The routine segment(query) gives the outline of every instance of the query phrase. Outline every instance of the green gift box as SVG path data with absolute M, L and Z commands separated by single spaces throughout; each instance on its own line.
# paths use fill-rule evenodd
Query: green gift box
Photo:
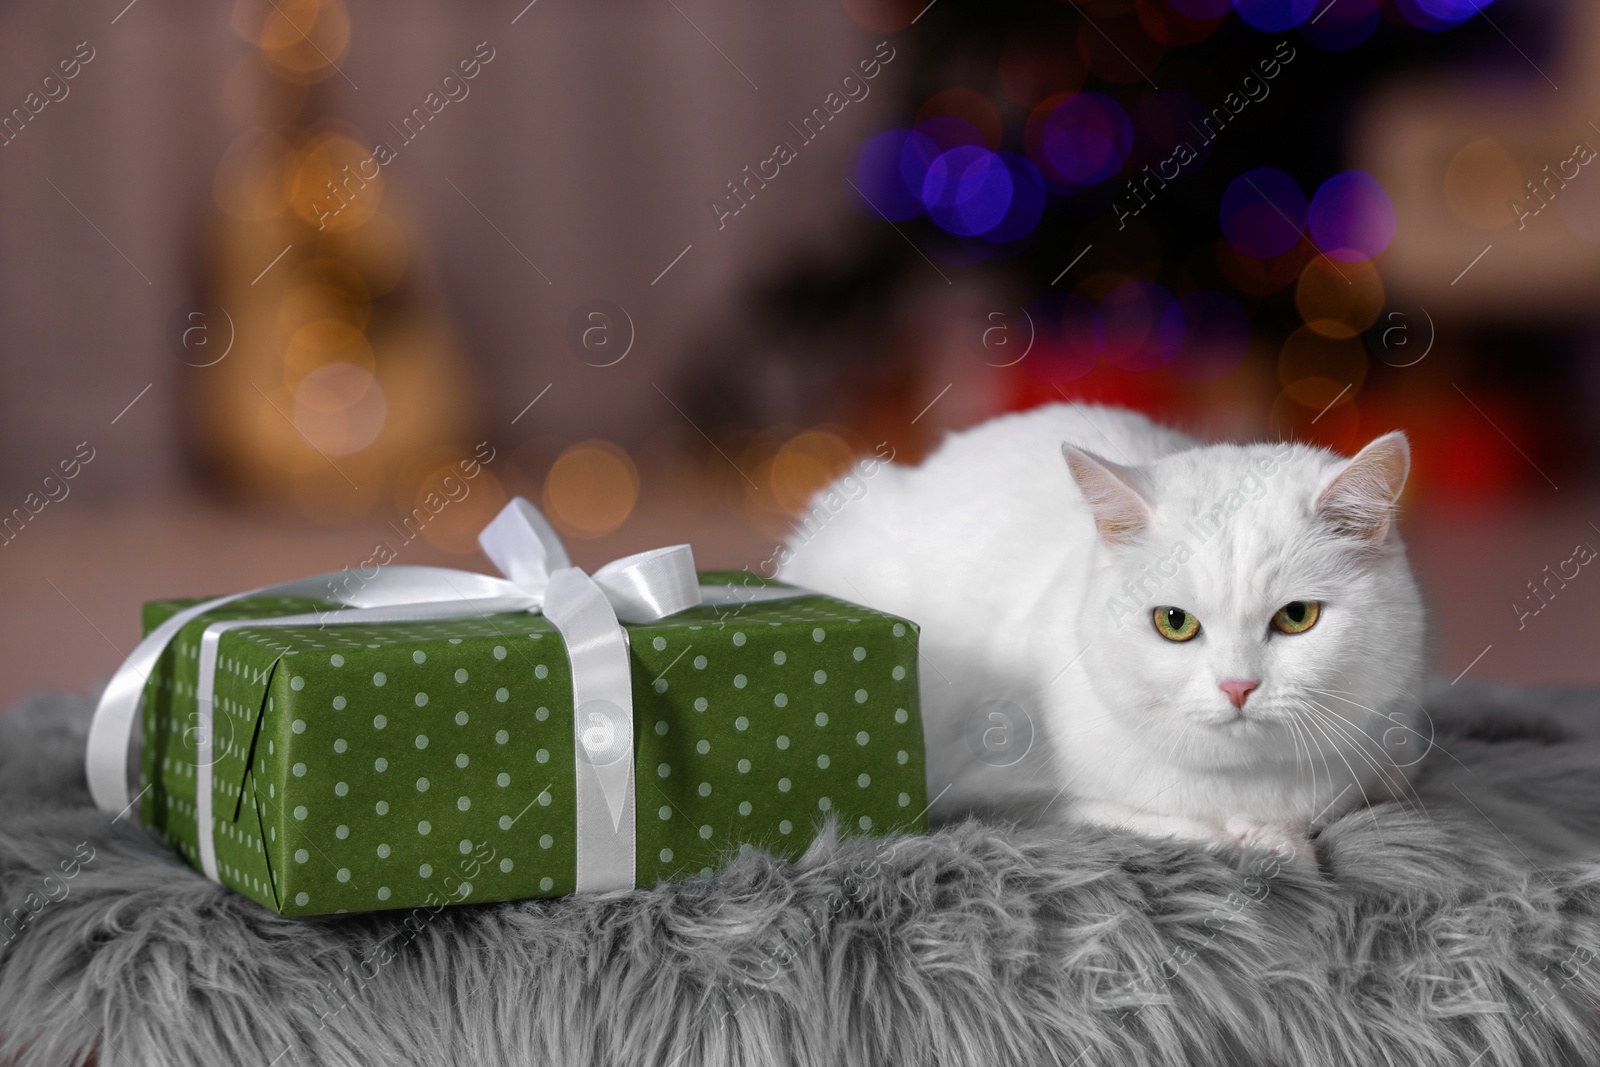
M 233 600 L 188 621 L 162 651 L 144 689 L 142 819 L 196 867 L 201 867 L 201 784 L 209 777 L 215 878 L 283 915 L 305 915 L 558 896 L 575 892 L 578 860 L 577 800 L 581 745 L 575 749 L 573 668 L 561 632 L 546 616 L 517 610 L 411 621 L 237 625 L 217 637 L 211 715 L 200 710 L 202 636 L 220 620 L 262 620 L 340 610 L 320 597 L 262 595 Z M 880 834 L 926 830 L 923 736 L 918 711 L 916 625 L 855 604 L 798 590 L 790 598 L 696 606 L 625 630 L 632 698 L 635 885 L 713 872 L 726 858 L 754 849 L 797 858 L 829 817 L 847 832 Z M 702 573 L 701 586 L 778 586 L 742 572 Z M 194 602 L 159 600 L 144 607 L 146 633 Z

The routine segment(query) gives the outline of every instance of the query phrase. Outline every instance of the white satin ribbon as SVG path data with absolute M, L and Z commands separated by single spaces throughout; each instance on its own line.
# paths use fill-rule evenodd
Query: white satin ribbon
M 742 604 L 803 595 L 796 588 L 699 586 L 689 545 L 669 546 L 618 559 L 588 575 L 572 565 L 559 537 L 541 513 L 523 498 L 513 499 L 479 534 L 480 547 L 505 578 L 440 567 L 388 566 L 354 592 L 338 585 L 344 571 L 264 587 L 207 601 L 182 610 L 148 634 L 113 676 L 100 699 L 88 737 L 86 768 L 92 798 L 102 811 L 123 812 L 131 805 L 127 769 L 129 746 L 146 680 L 166 648 L 189 621 L 231 601 L 260 596 L 308 596 L 346 605 L 328 612 L 212 622 L 202 634 L 197 700 L 197 811 L 201 865 L 206 876 L 217 879 L 213 817 L 212 743 L 217 655 L 223 633 L 236 628 L 413 621 L 519 611 L 544 614 L 562 635 L 573 668 L 574 750 L 577 762 L 577 888 L 584 892 L 633 887 L 635 880 L 636 821 L 633 782 L 633 720 L 627 634 L 619 622 L 655 621 L 703 603 Z

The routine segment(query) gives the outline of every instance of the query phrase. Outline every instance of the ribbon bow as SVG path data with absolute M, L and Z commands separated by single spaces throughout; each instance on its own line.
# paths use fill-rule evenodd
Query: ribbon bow
M 544 614 L 562 635 L 572 667 L 577 788 L 577 890 L 586 892 L 634 886 L 636 828 L 633 783 L 633 719 L 627 637 L 619 622 L 641 623 L 658 620 L 706 602 L 727 603 L 796 595 L 798 590 L 767 587 L 750 590 L 698 585 L 690 546 L 662 547 L 611 561 L 590 575 L 573 566 L 556 532 L 532 503 L 516 497 L 479 534 L 480 547 L 505 577 L 431 566 L 388 566 L 355 591 L 334 588 L 343 571 L 264 587 L 203 602 L 181 611 L 150 632 L 112 677 L 101 696 L 88 736 L 86 767 L 91 795 L 101 811 L 120 812 L 131 806 L 127 762 L 130 742 L 145 683 L 165 648 L 191 620 L 229 602 L 253 596 L 313 596 L 346 605 L 341 610 L 263 619 L 236 619 L 211 623 L 202 635 L 197 693 L 197 809 L 201 866 L 207 877 L 218 879 L 213 827 L 212 726 L 217 654 L 222 634 L 233 628 L 412 621 L 519 611 Z

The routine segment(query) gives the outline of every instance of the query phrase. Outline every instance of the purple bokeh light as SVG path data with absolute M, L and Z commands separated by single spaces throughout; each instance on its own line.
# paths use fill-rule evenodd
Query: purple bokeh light
M 1286 172 L 1273 168 L 1260 168 L 1243 173 L 1229 185 L 1222 198 L 1219 210 L 1219 221 L 1225 237 L 1238 252 L 1260 259 L 1269 259 L 1287 252 L 1299 242 L 1305 222 L 1307 201 L 1298 184 Z
M 1371 175 L 1359 170 L 1348 170 L 1330 177 L 1317 190 L 1307 211 L 1307 222 L 1313 240 L 1319 249 L 1333 259 L 1350 262 L 1376 257 L 1388 246 L 1396 231 L 1397 219 L 1391 202 L 1381 185 Z

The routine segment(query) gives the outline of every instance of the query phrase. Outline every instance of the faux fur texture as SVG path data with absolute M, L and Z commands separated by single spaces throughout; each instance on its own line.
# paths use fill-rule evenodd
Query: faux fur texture
M 1421 809 L 1393 803 L 1343 816 L 1320 835 L 1321 872 L 1289 867 L 1268 878 L 1261 855 L 1217 856 L 1189 843 L 1148 839 L 1102 828 L 963 820 L 926 837 L 884 841 L 826 838 L 793 867 L 758 854 L 732 863 L 718 876 L 613 896 L 450 909 L 405 926 L 403 913 L 282 919 L 185 868 L 127 817 L 114 824 L 88 806 L 80 765 L 87 706 L 79 699 L 39 698 L 0 718 L 0 918 L 55 878 L 55 895 L 0 952 L 0 1063 L 137 1065 L 314 1064 L 984 1065 L 1496 1065 L 1600 1062 L 1600 695 L 1470 689 L 1464 684 L 1432 695 L 1439 747 L 1420 767 Z M 82 841 L 94 854 L 62 879 Z

